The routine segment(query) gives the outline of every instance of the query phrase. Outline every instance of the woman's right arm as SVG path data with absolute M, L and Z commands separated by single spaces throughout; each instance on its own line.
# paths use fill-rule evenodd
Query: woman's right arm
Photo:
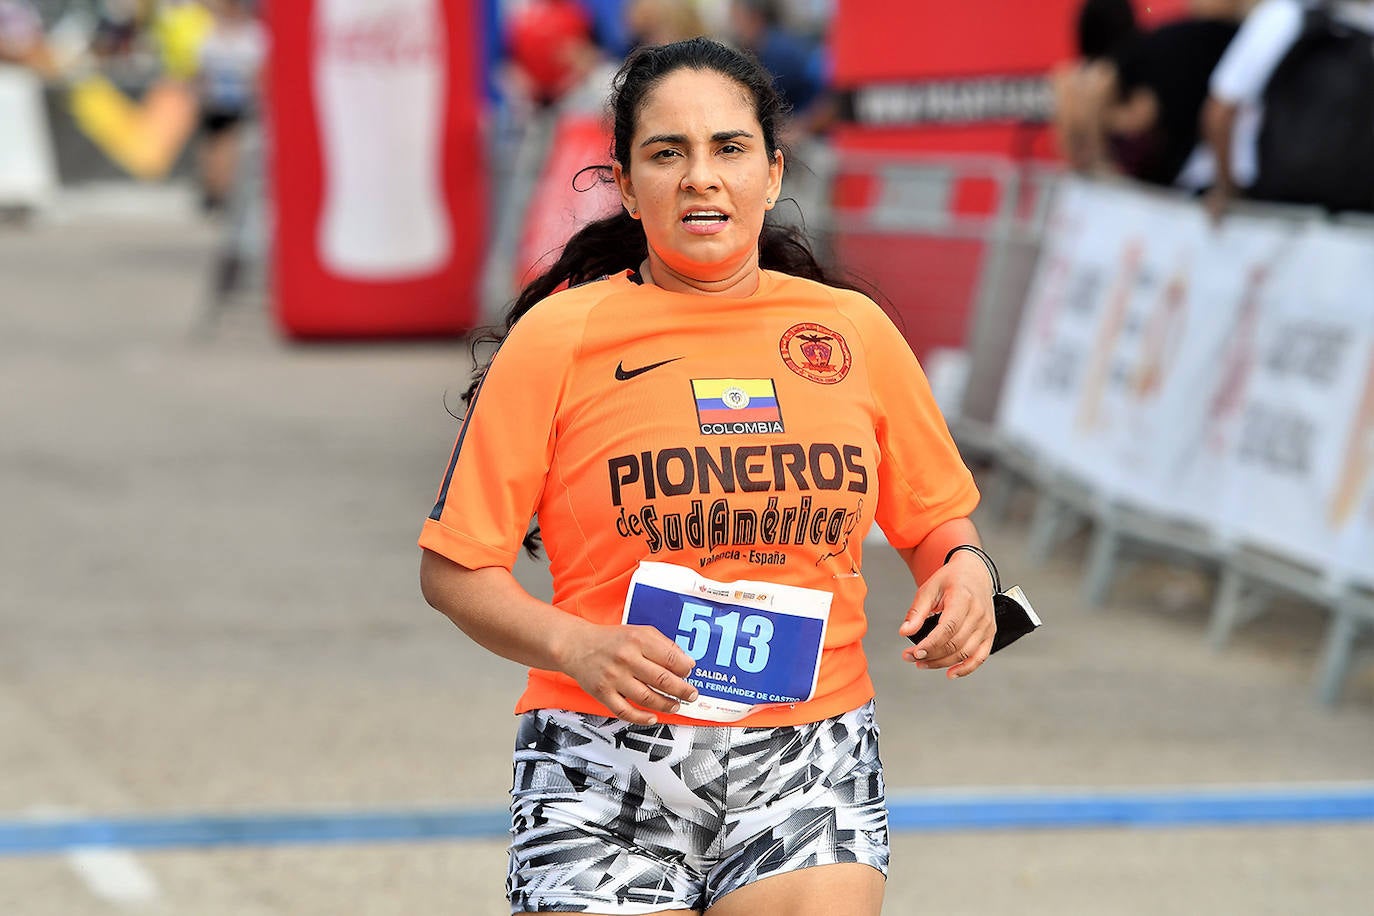
M 594 624 L 532 597 L 504 567 L 466 568 L 431 550 L 424 550 L 421 562 L 421 590 L 427 602 L 455 623 L 464 633 L 488 650 L 526 666 L 565 673 L 618 717 L 637 724 L 652 725 L 658 721 L 653 711 L 677 713 L 680 700 L 694 701 L 697 692 L 684 679 L 692 670 L 692 658 L 664 634 L 650 627 Z

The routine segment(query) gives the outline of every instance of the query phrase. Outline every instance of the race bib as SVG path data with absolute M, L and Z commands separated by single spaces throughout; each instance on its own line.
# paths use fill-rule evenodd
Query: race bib
M 679 714 L 713 722 L 734 722 L 765 706 L 793 704 L 810 699 L 814 694 L 832 595 L 820 590 L 745 580 L 724 583 L 701 577 L 689 569 L 672 564 L 642 561 L 631 579 L 623 620 L 624 624 L 652 626 L 672 639 L 694 659 L 693 672 L 686 678 L 700 694 L 694 703 L 683 703 Z

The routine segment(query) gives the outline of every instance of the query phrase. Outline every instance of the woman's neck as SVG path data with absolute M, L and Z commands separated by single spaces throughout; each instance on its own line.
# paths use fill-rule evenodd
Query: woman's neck
M 644 282 L 674 292 L 735 298 L 743 298 L 753 295 L 758 289 L 760 282 L 760 269 L 756 258 L 747 259 L 735 271 L 719 279 L 704 280 L 686 275 L 673 270 L 661 260 L 651 254 L 640 265 L 639 271 Z

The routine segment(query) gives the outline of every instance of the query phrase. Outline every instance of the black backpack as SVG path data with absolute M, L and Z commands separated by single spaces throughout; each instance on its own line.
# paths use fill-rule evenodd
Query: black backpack
M 1259 176 L 1248 196 L 1263 200 L 1323 205 L 1330 210 L 1374 211 L 1374 36 L 1336 20 L 1326 5 L 1306 9 L 1301 35 L 1275 70 L 1264 92 L 1264 117 L 1258 144 Z

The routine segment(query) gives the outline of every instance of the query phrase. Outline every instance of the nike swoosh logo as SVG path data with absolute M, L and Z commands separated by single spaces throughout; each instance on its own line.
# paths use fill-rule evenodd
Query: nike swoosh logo
M 615 371 L 615 379 L 622 381 L 626 381 L 659 367 L 681 359 L 683 357 L 677 357 L 633 369 L 626 370 L 623 365 L 623 360 L 618 364 Z

